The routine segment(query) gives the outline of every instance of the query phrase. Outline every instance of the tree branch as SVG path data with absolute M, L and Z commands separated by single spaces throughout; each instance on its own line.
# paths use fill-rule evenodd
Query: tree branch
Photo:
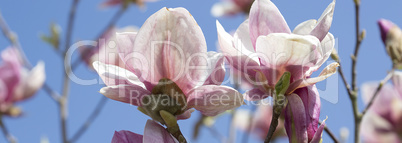
M 100 100 L 92 113 L 89 117 L 85 122 L 73 136 L 69 141 L 69 143 L 73 143 L 75 142 L 86 132 L 89 127 L 94 121 L 98 116 L 106 103 L 107 103 L 108 100 L 109 99 L 104 96 L 102 96 L 101 100 Z
M 331 138 L 334 142 L 335 143 L 341 143 L 339 141 L 333 133 L 328 127 L 329 126 L 325 125 L 324 130 Z M 319 124 L 321 125 L 322 123 L 320 120 Z
M 362 113 L 362 116 L 364 116 L 366 112 L 367 112 L 374 102 L 374 101 L 379 93 L 379 92 L 382 88 L 385 83 L 389 80 L 390 80 L 393 74 L 394 70 L 393 68 L 379 84 L 374 93 L 369 102 L 365 108 Z
M 2 131 L 4 135 L 7 139 L 9 143 L 17 143 L 17 142 L 14 137 L 10 134 L 8 130 L 4 124 L 2 118 L 3 120 L 2 115 L 0 115 L 0 126 Z

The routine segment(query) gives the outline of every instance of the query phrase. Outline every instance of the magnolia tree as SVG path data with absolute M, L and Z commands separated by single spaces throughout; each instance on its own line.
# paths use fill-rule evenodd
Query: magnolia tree
M 189 14 L 194 10 L 181 7 L 175 8 L 161 8 L 148 17 L 141 27 L 131 26 L 119 28 L 114 25 L 133 3 L 143 9 L 146 2 L 154 2 L 158 0 L 107 0 L 101 4 L 101 8 L 116 7 L 120 8 L 97 38 L 99 41 L 82 40 L 73 43 L 72 38 L 75 17 L 80 0 L 72 0 L 65 37 L 61 35 L 61 27 L 56 24 L 51 25 L 49 34 L 40 36 L 42 40 L 50 44 L 63 59 L 63 87 L 60 93 L 46 82 L 53 79 L 46 78 L 44 62 L 38 62 L 37 66 L 32 66 L 18 40 L 17 33 L 13 32 L 7 24 L 5 18 L 0 16 L 0 25 L 5 38 L 9 40 L 10 46 L 1 51 L 0 80 L 0 125 L 5 138 L 11 143 L 17 143 L 20 136 L 13 136 L 3 119 L 23 118 L 24 111 L 15 104 L 32 96 L 42 87 L 59 108 L 61 142 L 70 143 L 78 141 L 98 115 L 107 100 L 111 99 L 130 106 L 126 107 L 136 109 L 148 117 L 143 132 L 135 133 L 128 130 L 113 130 L 115 134 L 110 134 L 111 142 L 116 143 L 154 142 L 185 143 L 190 141 L 188 134 L 182 132 L 183 126 L 178 121 L 193 118 L 192 114 L 202 114 L 193 127 L 193 140 L 197 139 L 201 126 L 207 127 L 215 135 L 220 134 L 211 128 L 216 120 L 226 114 L 232 115 L 229 136 L 218 138 L 222 142 L 236 142 L 234 137 L 237 128 L 245 134 L 243 142 L 247 142 L 248 135 L 255 137 L 262 142 L 272 142 L 281 138 L 293 143 L 345 142 L 344 134 L 340 137 L 333 134 L 329 124 L 324 123 L 332 117 L 322 118 L 320 93 L 316 84 L 335 74 L 339 74 L 352 105 L 353 115 L 344 115 L 343 118 L 354 118 L 354 142 L 401 142 L 402 102 L 402 72 L 398 71 L 402 66 L 402 31 L 397 25 L 388 20 L 382 19 L 378 20 L 380 35 L 393 66 L 385 77 L 380 83 L 372 82 L 363 84 L 360 90 L 357 85 L 356 66 L 360 45 L 365 37 L 365 30 L 360 30 L 359 19 L 360 0 L 354 0 L 356 19 L 356 45 L 351 59 L 352 63 L 351 79 L 347 80 L 342 69 L 341 60 L 335 48 L 337 35 L 330 34 L 336 4 L 335 0 L 329 3 L 321 14 L 310 16 L 319 18 L 301 21 L 292 31 L 280 11 L 293 12 L 289 9 L 279 9 L 271 0 L 228 0 L 216 3 L 211 9 L 211 15 L 218 17 L 229 17 L 240 14 L 245 16 L 244 22 L 238 24 L 237 30 L 228 33 L 225 29 L 225 25 L 216 20 L 216 30 L 218 51 L 208 51 L 206 39 L 201 26 L 197 24 L 197 18 Z M 97 73 L 105 85 L 97 91 L 104 96 L 85 124 L 70 138 L 67 129 L 70 82 L 79 80 L 73 72 L 83 62 L 93 74 Z M 358 106 L 358 100 L 361 95 L 366 106 L 361 112 Z M 80 90 L 85 90 L 89 82 L 81 82 Z M 80 57 L 73 60 L 73 53 L 77 50 Z M 322 136 L 326 133 L 330 138 L 323 140 Z M 326 64 L 330 57 L 334 62 Z M 387 83 L 392 78 L 392 84 Z M 242 108 L 248 105 L 252 108 Z M 228 84 L 227 80 L 234 81 Z

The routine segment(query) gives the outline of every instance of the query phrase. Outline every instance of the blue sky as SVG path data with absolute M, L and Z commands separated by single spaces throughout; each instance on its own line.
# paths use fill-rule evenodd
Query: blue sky
M 23 48 L 31 62 L 35 63 L 41 60 L 46 64 L 47 83 L 55 90 L 61 91 L 63 73 L 62 60 L 49 45 L 39 40 L 39 34 L 48 33 L 49 25 L 53 22 L 62 26 L 63 38 L 66 32 L 67 14 L 71 1 L 41 0 L 37 1 L 25 0 L 15 0 L 13 1 L 0 1 L 0 11 L 10 26 L 18 35 Z M 384 1 L 362 1 L 361 8 L 361 27 L 367 30 L 367 35 L 362 44 L 357 66 L 358 72 L 358 86 L 367 81 L 380 81 L 391 67 L 391 63 L 386 54 L 381 41 L 376 21 L 380 18 L 389 19 L 402 26 L 402 21 L 400 17 L 402 1 L 382 0 Z M 58 107 L 42 89 L 34 97 L 17 105 L 22 107 L 25 113 L 23 117 L 17 118 L 5 118 L 4 122 L 8 127 L 10 131 L 21 143 L 30 142 L 39 142 L 41 137 L 47 136 L 52 143 L 61 141 Z M 133 5 L 117 23 L 117 27 L 132 25 L 140 27 L 147 18 L 162 7 L 183 7 L 188 9 L 202 29 L 206 38 L 209 51 L 215 51 L 217 38 L 215 20 L 210 13 L 210 7 L 219 0 L 209 0 L 205 1 L 199 0 L 164 0 L 156 3 L 148 3 L 146 9 L 140 9 Z M 100 115 L 90 128 L 78 142 L 110 142 L 115 130 L 128 130 L 142 134 L 147 118 L 133 106 L 115 101 L 109 100 Z M 352 0 L 337 0 L 336 5 L 334 19 L 330 32 L 338 39 L 338 51 L 348 79 L 350 79 L 351 62 L 350 57 L 354 49 L 355 39 L 354 6 Z M 342 82 L 334 77 L 333 84 L 339 86 L 329 86 L 326 90 L 331 89 L 338 92 L 323 92 L 326 98 L 322 99 L 321 120 L 328 116 L 327 124 L 339 138 L 339 131 L 341 127 L 348 127 L 353 137 L 353 119 L 350 102 Z M 118 8 L 99 9 L 100 0 L 86 0 L 79 3 L 75 27 L 72 38 L 73 41 L 84 40 L 93 40 L 106 25 Z M 98 92 L 102 85 L 96 85 L 84 86 L 73 83 L 71 87 L 69 107 L 68 129 L 69 137 L 82 125 L 102 96 Z M 317 19 L 332 0 L 306 0 L 302 1 L 280 0 L 273 0 L 284 16 L 292 30 L 299 23 L 309 19 Z M 192 129 L 200 114 L 196 111 L 189 120 L 179 121 L 183 133 L 190 142 L 218 142 L 206 128 L 202 129 L 200 139 L 196 141 L 191 141 Z M 234 17 L 218 19 L 227 31 L 235 30 L 244 19 L 244 14 Z M 87 79 L 97 79 L 98 75 L 82 64 L 75 73 L 77 76 Z M 221 134 L 227 136 L 229 125 L 229 116 L 223 116 L 217 120 L 216 127 Z M 0 51 L 11 44 L 1 35 L 0 40 Z M 325 82 L 317 85 L 321 90 L 325 91 L 325 84 L 330 84 Z M 330 142 L 329 137 L 324 133 L 324 142 Z M 242 134 L 238 133 L 237 142 L 241 142 Z M 360 109 L 365 108 L 359 96 Z M 261 142 L 252 136 L 250 142 Z M 0 142 L 6 141 L 1 133 Z M 353 141 L 351 136 L 348 142 Z

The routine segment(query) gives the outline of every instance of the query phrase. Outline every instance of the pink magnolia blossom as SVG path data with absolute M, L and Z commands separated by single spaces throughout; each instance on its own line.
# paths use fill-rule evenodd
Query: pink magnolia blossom
M 285 71 L 291 73 L 289 88 L 286 93 L 289 102 L 285 114 L 285 123 L 290 142 L 318 142 L 321 138 L 321 132 L 317 128 L 320 109 L 320 100 L 314 84 L 327 78 L 335 73 L 338 63 L 332 63 L 325 68 L 318 77 L 311 78 L 312 73 L 320 68 L 323 63 L 328 59 L 334 47 L 335 42 L 332 34 L 328 32 L 332 23 L 335 1 L 328 6 L 318 20 L 308 20 L 296 26 L 292 34 L 285 20 L 276 6 L 269 0 L 256 0 L 253 4 L 250 11 L 249 19 L 242 23 L 237 30 L 234 36 L 229 35 L 224 29 L 219 22 L 217 22 L 218 36 L 221 49 L 224 53 L 230 65 L 234 68 L 246 74 L 248 81 L 254 84 L 255 88 L 248 91 L 244 95 L 246 99 L 251 101 L 260 100 L 272 95 L 275 85 Z M 291 128 L 290 124 L 296 124 L 296 129 Z
M 297 25 L 292 34 L 283 17 L 275 5 L 270 0 L 256 0 L 253 4 L 251 8 L 249 19 L 241 24 L 234 35 L 232 36 L 226 32 L 219 22 L 217 22 L 218 37 L 221 49 L 231 66 L 236 69 L 246 74 L 249 83 L 253 83 L 256 87 L 245 94 L 246 100 L 260 100 L 272 95 L 271 94 L 274 86 L 285 71 L 291 72 L 291 84 L 287 93 L 288 95 L 298 88 L 307 86 L 323 80 L 330 76 L 336 72 L 337 63 L 332 63 L 324 69 L 318 77 L 310 78 L 311 74 L 320 68 L 323 63 L 328 59 L 333 49 L 335 41 L 331 33 L 328 33 L 332 20 L 335 2 L 330 4 L 318 20 L 309 20 Z
M 121 60 L 126 64 L 124 68 L 111 64 L 105 64 L 102 62 L 94 62 L 94 67 L 107 86 L 103 88 L 99 91 L 108 98 L 138 106 L 148 115 L 159 122 L 163 123 L 159 113 L 160 110 L 165 110 L 176 116 L 179 119 L 185 119 L 190 117 L 193 108 L 200 111 L 205 115 L 212 116 L 237 107 L 243 104 L 243 98 L 241 94 L 231 87 L 220 85 L 224 78 L 225 72 L 222 54 L 214 52 L 207 52 L 206 42 L 201 29 L 188 11 L 183 8 L 167 9 L 169 8 L 163 8 L 151 16 L 150 16 L 140 29 L 138 33 L 133 32 L 129 33 L 121 33 L 117 34 L 117 43 Z
M 98 61 L 108 64 L 117 65 L 124 68 L 125 66 L 124 62 L 120 59 L 118 51 L 117 39 L 116 38 L 116 33 L 133 32 L 137 32 L 138 28 L 132 26 L 128 26 L 120 29 L 113 27 L 109 29 L 98 38 L 98 43 L 96 47 L 90 46 L 83 46 L 79 49 L 81 53 L 81 59 L 91 68 L 93 68 L 92 65 L 93 62 Z
M 40 62 L 31 70 L 26 69 L 22 64 L 22 60 L 18 50 L 14 48 L 8 48 L 1 52 L 1 57 L 3 61 L 0 67 L 0 114 L 4 114 L 9 115 L 16 116 L 20 113 L 12 113 L 12 110 L 16 102 L 24 100 L 34 95 L 38 89 L 40 89 L 43 84 L 45 80 L 44 63 Z
M 178 141 L 167 132 L 166 129 L 157 123 L 151 120 L 148 120 L 145 127 L 144 131 L 144 135 L 141 135 L 124 130 L 116 132 L 115 133 L 113 137 L 111 142 L 114 143 L 178 143 Z
M 382 40 L 386 47 L 386 50 L 388 54 L 391 58 L 394 64 L 400 65 L 402 62 L 402 32 L 400 28 L 395 24 L 389 20 L 381 19 L 378 22 L 379 28 L 380 26 L 381 36 Z
M 393 73 L 392 82 L 394 84 L 385 84 L 380 91 L 366 115 L 364 117 L 361 126 L 361 134 L 363 138 L 363 142 L 371 143 L 372 142 L 386 142 L 401 143 L 402 133 L 402 76 L 402 72 L 397 71 Z M 368 103 L 371 99 L 379 83 L 372 82 L 370 83 L 365 83 L 362 87 L 362 95 L 364 103 Z
M 212 15 L 216 17 L 227 16 L 235 15 L 236 14 L 240 13 L 244 13 L 248 14 L 251 6 L 254 1 L 255 0 L 222 0 L 221 2 L 214 4 L 211 10 Z
M 119 5 L 127 4 L 131 3 L 135 4 L 139 6 L 143 6 L 145 4 L 143 3 L 150 2 L 155 2 L 160 0 L 106 0 L 103 4 L 102 2 L 102 7 L 109 7 Z
M 308 143 L 306 142 L 313 143 L 318 143 L 320 142 L 323 129 L 325 127 L 325 123 L 321 124 L 318 128 L 319 122 L 320 110 L 321 104 L 319 95 L 317 89 L 315 85 L 311 85 L 309 86 L 297 89 L 295 92 L 287 97 L 289 102 L 284 112 L 285 116 L 285 126 L 287 134 L 289 138 L 289 142 L 295 142 L 302 143 L 300 142 Z

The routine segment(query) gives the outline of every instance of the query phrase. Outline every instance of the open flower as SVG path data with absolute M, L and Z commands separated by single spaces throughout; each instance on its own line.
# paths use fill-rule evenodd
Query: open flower
M 250 12 L 249 19 L 242 23 L 237 30 L 234 36 L 229 35 L 224 29 L 218 21 L 217 24 L 218 36 L 221 49 L 231 66 L 247 75 L 250 82 L 254 84 L 255 88 L 246 92 L 245 97 L 248 100 L 259 100 L 271 96 L 273 87 L 285 71 L 291 72 L 290 87 L 286 94 L 290 94 L 296 89 L 310 85 L 323 80 L 336 72 L 337 63 L 331 64 L 323 70 L 319 76 L 314 78 L 310 78 L 311 74 L 318 69 L 329 57 L 333 49 L 335 41 L 331 33 L 328 32 L 331 25 L 335 3 L 334 1 L 329 5 L 321 16 L 318 21 L 314 20 L 309 20 L 302 23 L 297 26 L 292 33 L 283 17 L 275 5 L 270 0 L 256 0 L 253 4 Z
M 381 32 L 381 36 L 382 40 L 386 47 L 386 50 L 391 59 L 394 64 L 394 66 L 400 66 L 402 63 L 402 32 L 400 28 L 397 25 L 390 21 L 385 19 L 380 19 L 378 22 L 379 27 Z
M 148 120 L 145 126 L 144 133 L 144 135 L 141 135 L 124 130 L 116 132 L 115 133 L 112 139 L 112 143 L 178 143 L 178 141 L 167 132 L 166 129 L 157 123 L 151 120 Z
M 362 122 L 361 129 L 361 134 L 363 138 L 363 142 L 386 142 L 401 143 L 400 139 L 402 138 L 402 82 L 402 72 L 397 71 L 393 73 L 392 80 L 392 84 L 385 84 L 379 92 L 377 96 L 369 110 L 364 117 Z M 379 84 L 374 82 L 369 83 L 365 83 L 362 87 L 362 95 L 364 103 L 368 103 L 371 99 L 376 89 Z
M 37 90 L 41 88 L 45 80 L 44 63 L 40 62 L 31 70 L 26 69 L 22 64 L 22 60 L 20 54 L 18 50 L 14 48 L 8 48 L 1 52 L 1 57 L 3 62 L 0 66 L 0 114 L 4 114 L 12 116 L 18 116 L 21 112 L 16 108 L 14 107 L 14 103 L 20 101 L 24 100 L 30 97 L 35 94 Z
M 117 34 L 117 43 L 121 60 L 126 64 L 124 68 L 109 64 L 105 64 L 101 62 L 94 62 L 94 67 L 107 86 L 103 88 L 99 91 L 108 98 L 138 106 L 140 110 L 155 120 L 164 123 L 160 115 L 161 110 L 165 110 L 180 119 L 185 119 L 190 117 L 193 107 L 208 116 L 213 116 L 239 106 L 243 104 L 243 98 L 241 94 L 234 89 L 230 87 L 220 85 L 224 78 L 225 72 L 222 54 L 214 52 L 207 52 L 206 42 L 201 29 L 188 11 L 183 8 L 179 8 L 171 9 L 163 8 L 151 16 L 150 16 L 140 29 L 138 33 L 121 33 Z
M 239 13 L 243 13 L 248 14 L 250 10 L 251 6 L 254 1 L 255 0 L 222 0 L 221 2 L 214 4 L 211 10 L 212 15 L 216 17 L 227 16 L 235 15 Z

